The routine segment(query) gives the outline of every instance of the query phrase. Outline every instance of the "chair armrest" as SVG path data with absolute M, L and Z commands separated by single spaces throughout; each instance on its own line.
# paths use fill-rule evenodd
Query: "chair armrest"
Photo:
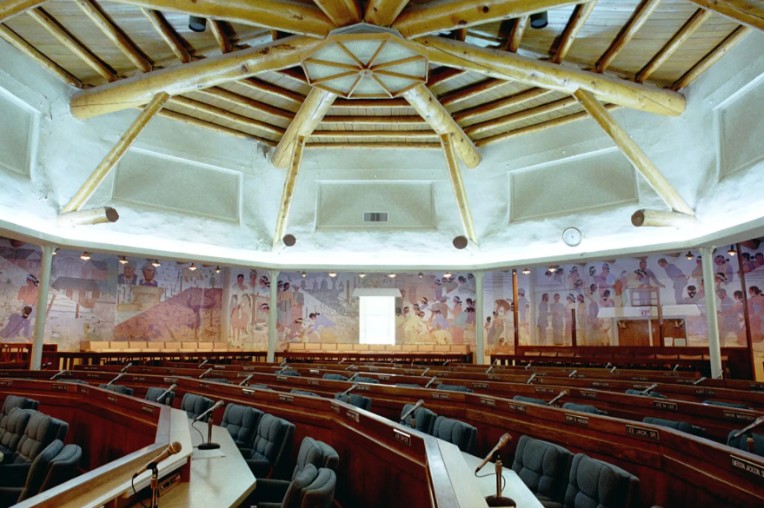
M 24 463 L 22 464 L 10 464 L 0 465 L 0 487 L 18 487 L 20 488 L 24 486 L 32 463 Z
M 268 478 L 272 473 L 272 467 L 270 463 L 266 460 L 262 459 L 247 459 L 246 461 L 250 469 L 256 478 Z
M 291 481 L 266 478 L 257 481 L 255 492 L 255 501 L 258 506 L 262 503 L 277 503 L 279 507 L 283 500 Z

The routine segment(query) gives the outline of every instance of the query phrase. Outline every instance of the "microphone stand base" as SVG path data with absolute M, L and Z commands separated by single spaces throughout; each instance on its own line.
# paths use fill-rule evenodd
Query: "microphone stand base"
M 485 497 L 486 502 L 489 507 L 516 507 L 516 503 L 511 498 L 493 495 Z
M 220 444 L 212 442 L 207 442 L 209 443 L 203 443 L 198 446 L 199 451 L 200 450 L 207 450 L 218 449 L 220 448 Z

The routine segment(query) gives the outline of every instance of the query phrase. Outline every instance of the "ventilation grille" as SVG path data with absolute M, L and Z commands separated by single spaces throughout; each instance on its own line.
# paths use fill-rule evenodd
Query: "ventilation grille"
M 388 212 L 364 212 L 364 223 L 384 223 L 388 222 Z

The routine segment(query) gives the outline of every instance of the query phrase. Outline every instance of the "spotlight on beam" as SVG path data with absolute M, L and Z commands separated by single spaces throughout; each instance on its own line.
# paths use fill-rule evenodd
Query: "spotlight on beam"
M 207 22 L 206 18 L 195 16 L 189 16 L 189 21 L 188 25 L 189 29 L 195 32 L 199 32 L 200 33 L 205 31 Z
M 466 236 L 460 235 L 461 236 L 456 236 L 453 240 L 453 246 L 457 249 L 461 250 L 467 247 L 469 243 L 469 241 Z
M 89 225 L 116 222 L 119 218 L 118 212 L 113 207 L 98 207 L 98 208 L 62 213 L 58 215 L 57 222 L 60 227 L 70 226 Z
M 631 219 L 632 224 L 636 227 L 648 226 L 653 227 L 664 227 L 669 226 L 678 227 L 695 225 L 696 219 L 694 215 L 685 214 L 680 212 L 653 210 L 647 209 L 640 209 L 632 214 Z
M 294 235 L 290 234 L 286 234 L 282 239 L 283 242 L 285 246 L 289 247 L 294 246 L 296 242 L 296 238 Z
M 541 12 L 535 13 L 530 16 L 530 24 L 532 28 L 537 29 L 541 29 L 545 28 L 548 24 L 548 16 L 546 10 Z

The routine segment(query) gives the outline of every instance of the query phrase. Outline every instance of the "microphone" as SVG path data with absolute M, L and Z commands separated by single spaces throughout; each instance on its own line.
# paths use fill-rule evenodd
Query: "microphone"
M 287 364 L 287 360 L 285 359 L 281 361 L 279 365 L 281 367 L 285 367 Z
M 606 369 L 608 369 L 612 366 L 611 362 L 607 362 L 607 364 L 605 366 Z
M 425 403 L 423 399 L 420 399 L 415 403 L 413 407 L 412 407 L 402 415 L 400 419 L 400 423 L 404 423 L 406 419 L 407 418 L 415 412 L 415 410 L 423 406 Z
M 201 368 L 209 362 L 209 360 L 210 359 L 206 358 L 198 365 L 198 368 Z
M 422 377 L 426 376 L 426 374 L 430 371 L 430 367 L 427 367 L 421 374 Z
M 156 401 L 161 404 L 162 403 L 162 399 L 172 392 L 177 388 L 177 383 L 172 383 L 174 384 L 171 384 L 169 388 L 168 388 L 157 397 Z
M 359 386 L 357 384 L 353 384 L 353 385 L 343 392 L 342 391 L 341 395 L 346 395 Z
M 511 439 L 511 435 L 508 433 L 504 433 L 501 437 L 497 444 L 495 446 L 485 457 L 479 466 L 474 470 L 476 475 L 491 459 L 494 453 L 495 453 L 505 446 Z
M 359 372 L 357 372 L 353 374 L 348 380 L 350 382 L 354 381 L 356 377 L 361 373 Z
M 208 374 L 214 370 L 214 368 L 208 368 L 208 369 L 199 375 L 198 379 L 202 379 L 203 378 Z
M 451 360 L 447 360 L 443 362 L 443 366 L 448 366 L 450 364 Z
M 61 370 L 53 375 L 54 376 L 51 376 L 50 380 L 55 380 L 59 377 L 68 374 L 69 371 L 65 370 Z
M 168 445 L 160 454 L 153 458 L 151 462 L 140 468 L 138 472 L 133 475 L 133 478 L 137 477 L 140 474 L 147 470 L 155 470 L 158 463 L 179 452 L 182 450 L 182 444 L 176 441 Z
M 532 362 L 533 361 L 530 361 L 525 365 L 524 370 L 529 370 L 531 368 Z
M 693 385 L 698 385 L 700 384 L 707 379 L 705 376 L 704 376 L 692 382 Z
M 357 370 L 357 367 L 353 364 L 352 364 L 345 368 L 345 371 Z
M 426 383 L 425 388 L 430 388 L 431 385 L 437 381 L 437 376 L 434 376 Z
M 195 423 L 203 419 L 209 414 L 216 409 L 224 405 L 226 403 L 222 400 L 218 400 L 214 405 L 207 410 L 202 413 L 195 418 L 192 423 Z
M 576 376 L 577 372 L 577 370 L 573 370 L 568 376 L 570 378 L 572 378 Z
M 238 383 L 238 386 L 244 386 L 248 381 L 254 377 L 254 374 L 248 374 L 242 381 Z
M 614 364 L 610 370 L 611 375 L 612 374 L 616 372 L 617 366 L 615 365 Z
M 496 360 L 486 369 L 485 374 L 490 374 L 493 370 L 498 361 L 499 360 Z
M 658 385 L 659 384 L 655 383 L 649 386 L 640 393 L 644 395 L 646 395 L 647 394 L 658 386 Z
M 560 393 L 548 402 L 547 401 L 547 406 L 552 406 L 558 401 L 565 396 L 569 394 L 567 390 L 562 390 Z
M 679 366 L 678 362 L 673 368 L 672 371 L 674 371 L 674 372 L 678 370 Z
M 537 376 L 538 375 L 534 372 L 526 381 L 526 384 L 532 384 L 535 379 Z
M 124 372 L 120 372 L 117 376 L 107 383 L 106 382 L 106 386 L 110 386 L 121 378 L 125 376 L 125 374 Z
M 124 366 L 121 370 L 120 372 L 123 373 L 125 373 L 133 364 L 134 363 L 130 362 Z
M 339 366 L 340 365 L 345 361 L 345 358 L 342 358 L 338 363 L 337 365 Z
M 758 426 L 764 423 L 764 416 L 760 416 L 753 422 L 746 427 L 742 429 L 736 431 L 732 434 L 731 438 L 737 438 L 746 433 L 752 430 Z

